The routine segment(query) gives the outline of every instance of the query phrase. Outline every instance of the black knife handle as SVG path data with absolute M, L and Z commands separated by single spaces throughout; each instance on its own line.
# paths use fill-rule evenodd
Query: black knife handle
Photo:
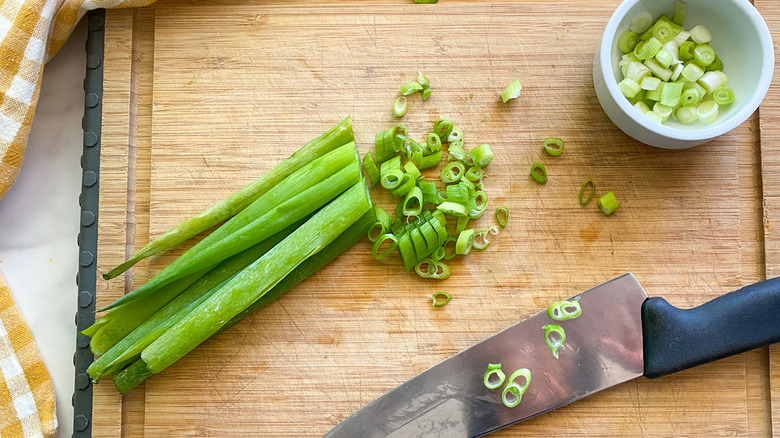
M 780 277 L 747 286 L 724 295 L 693 309 L 678 309 L 660 297 L 649 298 L 642 304 L 642 315 L 645 376 L 652 379 L 780 341 Z

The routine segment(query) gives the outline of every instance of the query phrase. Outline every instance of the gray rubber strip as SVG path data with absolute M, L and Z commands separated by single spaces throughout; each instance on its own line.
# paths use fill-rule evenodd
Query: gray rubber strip
M 95 322 L 96 269 L 98 222 L 100 154 L 102 110 L 104 36 L 105 9 L 91 11 L 88 15 L 88 35 L 86 45 L 87 60 L 84 84 L 85 97 L 84 116 L 82 120 L 83 136 L 83 153 L 81 158 L 82 176 L 82 190 L 79 198 L 80 210 L 80 231 L 78 235 L 79 255 L 79 265 L 76 283 L 78 290 L 77 310 L 75 321 L 79 333 Z M 93 390 L 91 381 L 85 371 L 95 358 L 89 348 L 89 338 L 78 333 L 76 343 L 76 350 L 74 354 L 75 382 L 72 401 L 74 408 L 73 438 L 91 437 L 91 433 Z

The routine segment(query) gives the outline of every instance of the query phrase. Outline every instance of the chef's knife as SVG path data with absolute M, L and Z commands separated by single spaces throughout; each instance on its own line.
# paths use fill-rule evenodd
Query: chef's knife
M 648 298 L 633 274 L 625 274 L 572 298 L 579 301 L 583 313 L 578 318 L 560 322 L 552 321 L 544 310 L 496 334 L 430 368 L 377 399 L 345 420 L 324 437 L 329 438 L 412 438 L 430 437 L 465 438 L 478 437 L 578 400 L 596 392 L 640 376 L 655 378 L 780 341 L 780 278 L 764 281 L 724 295 L 693 309 L 677 309 L 661 298 Z M 511 409 L 502 404 L 501 389 L 489 390 L 482 380 L 489 363 L 500 363 L 506 375 L 522 367 L 531 370 L 531 381 L 519 405 Z M 555 322 L 564 328 L 566 335 L 565 346 L 555 359 L 545 341 L 543 326 Z

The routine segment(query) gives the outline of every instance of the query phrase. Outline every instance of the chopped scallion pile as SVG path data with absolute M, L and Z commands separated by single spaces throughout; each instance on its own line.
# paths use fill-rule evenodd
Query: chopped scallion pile
M 710 44 L 713 36 L 705 26 L 697 25 L 687 31 L 682 27 L 686 16 L 686 3 L 678 1 L 671 20 L 662 14 L 654 23 L 648 12 L 642 12 L 635 17 L 629 29 L 622 32 L 616 39 L 616 45 L 623 55 L 618 65 L 624 77 L 618 83 L 619 90 L 638 111 L 653 122 L 664 123 L 671 117 L 684 124 L 690 124 L 700 120 L 704 125 L 714 123 L 718 116 L 718 106 L 729 105 L 734 102 L 734 91 L 727 88 L 728 78 L 723 71 L 723 63 Z M 680 109 L 693 106 L 693 110 Z M 656 108 L 659 103 L 664 108 Z

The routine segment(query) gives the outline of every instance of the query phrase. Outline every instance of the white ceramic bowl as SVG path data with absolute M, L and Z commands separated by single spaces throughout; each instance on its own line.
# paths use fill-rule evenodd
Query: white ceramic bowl
M 617 37 L 629 28 L 634 17 L 639 13 L 648 12 L 656 19 L 663 13 L 672 18 L 677 0 L 625 0 L 614 12 L 607 25 L 594 59 L 593 76 L 596 93 L 602 107 L 611 120 L 624 132 L 638 141 L 661 148 L 682 149 L 702 144 L 735 128 L 747 119 L 757 108 L 767 92 L 772 78 L 774 66 L 774 50 L 769 30 L 758 11 L 746 0 L 686 0 L 687 10 L 684 27 L 687 31 L 699 23 L 712 31 L 711 45 L 724 64 L 724 72 L 729 78 L 728 86 L 734 90 L 737 99 L 733 104 L 721 107 L 718 118 L 714 123 L 707 125 L 699 121 L 687 125 L 670 118 L 662 125 L 648 119 L 631 105 L 618 89 L 618 83 L 622 76 L 618 63 L 622 55 L 617 46 Z

